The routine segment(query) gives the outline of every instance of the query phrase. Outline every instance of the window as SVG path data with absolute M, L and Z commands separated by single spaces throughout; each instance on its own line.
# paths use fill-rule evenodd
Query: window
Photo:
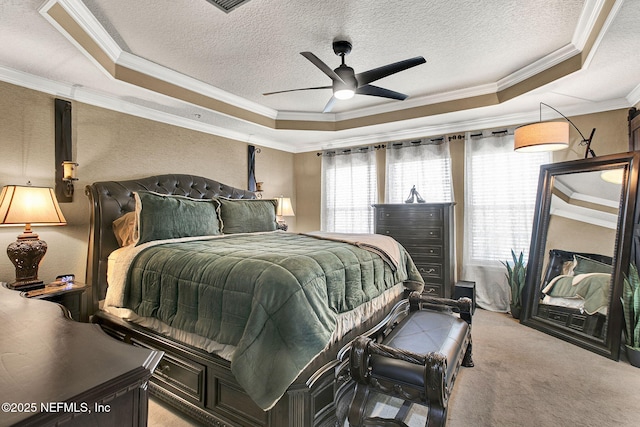
M 423 199 L 428 202 L 449 202 L 453 200 L 452 193 L 451 164 L 449 149 L 449 143 L 443 140 L 438 142 L 426 140 L 419 140 L 410 142 L 389 144 L 386 153 L 386 176 L 385 197 L 386 203 L 403 203 L 409 195 L 411 188 L 415 185 L 418 192 Z
M 366 148 L 347 150 L 341 153 L 324 153 L 322 160 L 322 210 L 321 227 L 323 231 L 350 233 L 373 233 L 373 209 L 371 205 L 377 202 L 376 158 L 374 148 Z
M 529 250 L 538 183 L 540 165 L 551 162 L 551 156 L 548 152 L 542 153 L 517 153 L 513 151 L 513 136 L 509 135 L 478 138 L 470 138 L 468 134 L 465 144 L 465 226 L 463 268 L 462 278 L 476 282 L 478 304 L 485 308 L 503 311 L 507 310 L 510 296 L 504 277 L 505 270 L 500 261 L 511 260 L 511 249 L 518 255 L 521 250 L 527 258 Z

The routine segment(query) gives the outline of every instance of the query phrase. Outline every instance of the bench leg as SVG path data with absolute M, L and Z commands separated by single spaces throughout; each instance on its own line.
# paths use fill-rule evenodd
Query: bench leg
M 472 359 L 472 340 L 470 339 L 469 343 L 466 350 L 462 363 L 463 366 L 468 367 L 473 367 L 474 363 Z
M 356 383 L 356 387 L 354 393 L 353 398 L 349 407 L 348 417 L 349 425 L 351 427 L 363 427 L 366 406 L 370 392 L 369 387 L 360 383 Z
M 430 405 L 429 407 L 428 416 L 426 424 L 426 427 L 444 427 L 446 423 L 447 413 L 447 409 L 436 405 Z

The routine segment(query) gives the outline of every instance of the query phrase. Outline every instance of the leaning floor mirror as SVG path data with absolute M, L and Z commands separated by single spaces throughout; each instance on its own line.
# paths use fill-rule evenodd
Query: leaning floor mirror
M 625 153 L 545 165 L 541 167 L 537 198 L 523 299 L 522 323 L 617 361 L 619 357 L 623 318 L 620 300 L 624 276 L 628 273 L 629 261 L 635 258 L 634 231 L 640 152 Z

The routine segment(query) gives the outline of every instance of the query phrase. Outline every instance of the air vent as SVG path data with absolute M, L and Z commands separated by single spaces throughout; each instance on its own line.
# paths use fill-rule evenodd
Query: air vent
M 210 3 L 214 5 L 225 12 L 228 13 L 236 8 L 249 1 L 250 0 L 206 0 Z

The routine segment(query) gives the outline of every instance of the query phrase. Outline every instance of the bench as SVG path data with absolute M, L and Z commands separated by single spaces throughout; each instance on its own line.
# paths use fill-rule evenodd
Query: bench
M 360 336 L 354 340 L 349 351 L 349 373 L 356 386 L 348 411 L 349 426 L 358 427 L 365 425 L 388 426 L 406 426 L 404 420 L 413 402 L 429 407 L 426 427 L 444 426 L 446 422 L 448 400 L 460 365 L 472 367 L 471 323 L 472 301 L 466 297 L 456 300 L 426 297 L 414 291 L 404 303 L 409 305 L 408 312 L 397 321 L 392 321 L 389 334 L 385 333 L 379 343 L 368 336 Z M 369 395 L 375 392 L 403 399 L 404 403 L 394 419 L 367 418 L 365 412 Z M 454 311 L 461 315 L 454 315 Z

